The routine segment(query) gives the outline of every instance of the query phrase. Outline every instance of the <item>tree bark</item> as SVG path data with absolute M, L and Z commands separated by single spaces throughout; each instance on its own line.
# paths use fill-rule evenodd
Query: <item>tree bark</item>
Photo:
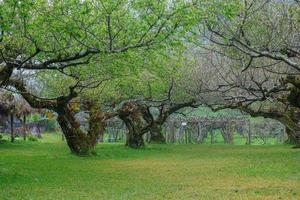
M 148 107 L 142 104 L 135 102 L 126 102 L 122 107 L 119 112 L 119 116 L 120 118 L 125 124 L 128 130 L 127 134 L 125 135 L 127 136 L 126 141 L 126 146 L 137 149 L 139 148 L 143 148 L 145 145 L 143 137 L 143 135 L 149 131 L 152 125 L 153 121 L 153 119 Z
M 285 142 L 294 145 L 295 148 L 300 148 L 300 127 L 298 123 L 298 114 L 294 110 L 290 110 L 287 112 L 280 118 L 278 120 L 285 125 L 287 132 L 288 140 Z
M 289 144 L 293 144 L 294 146 L 294 148 L 300 148 L 300 134 L 299 132 L 295 132 L 297 133 L 291 134 L 288 136 L 288 140 Z
M 80 129 L 80 123 L 76 120 L 74 112 L 67 106 L 62 106 L 58 111 L 58 116 L 57 120 L 65 136 L 68 145 L 72 153 L 79 155 L 91 155 L 96 154 L 95 148 L 97 143 L 98 138 L 100 133 L 103 128 L 102 123 L 103 118 L 104 118 L 103 114 L 97 106 L 93 105 L 88 105 L 88 109 L 90 113 L 89 124 L 89 129 L 87 133 Z
M 57 119 L 59 124 L 66 139 L 68 145 L 72 153 L 79 155 L 88 155 L 94 153 L 94 146 L 93 144 L 87 136 L 87 134 L 82 131 L 79 124 L 72 113 L 59 113 Z
M 292 130 L 288 128 L 286 129 L 288 137 L 288 138 L 286 142 L 284 143 L 295 145 L 294 147 L 296 148 L 300 148 L 300 132 L 298 131 Z
M 150 130 L 150 139 L 149 143 L 156 143 L 165 144 L 166 142 L 166 140 L 162 133 L 162 126 L 159 124 L 154 123 L 151 127 Z
M 135 127 L 131 127 L 128 132 L 127 134 L 126 143 L 125 145 L 127 146 L 135 149 L 142 148 L 145 146 L 144 140 L 143 138 L 143 134 L 140 134 L 140 132 L 138 132 L 133 128 Z

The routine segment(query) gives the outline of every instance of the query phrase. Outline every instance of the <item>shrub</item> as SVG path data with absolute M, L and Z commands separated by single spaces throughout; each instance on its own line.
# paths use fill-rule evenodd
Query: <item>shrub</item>
M 0 144 L 2 144 L 6 142 L 6 140 L 4 138 L 2 134 L 0 134 Z
M 34 142 L 38 141 L 38 138 L 32 135 L 29 135 L 28 138 L 29 141 L 33 141 Z

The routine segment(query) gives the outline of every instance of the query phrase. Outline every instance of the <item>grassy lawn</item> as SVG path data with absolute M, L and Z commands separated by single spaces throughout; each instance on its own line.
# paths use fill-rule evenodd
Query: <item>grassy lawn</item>
M 251 146 L 243 145 L 224 145 L 220 144 L 212 145 L 207 144 L 201 145 L 148 145 L 146 149 L 134 150 L 126 148 L 121 144 L 98 144 L 98 156 L 92 157 L 77 157 L 70 154 L 65 143 L 61 142 L 59 136 L 46 135 L 40 142 L 27 142 L 19 141 L 15 144 L 0 144 L 0 199 L 44 199 L 52 199 L 56 200 L 65 199 L 131 199 L 240 199 L 300 199 L 300 150 L 293 149 L 286 145 L 255 145 Z

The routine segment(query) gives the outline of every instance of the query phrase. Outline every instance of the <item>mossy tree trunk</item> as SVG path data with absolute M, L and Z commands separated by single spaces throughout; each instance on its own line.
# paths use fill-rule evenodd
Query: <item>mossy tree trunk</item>
M 296 145 L 295 146 L 295 148 L 300 148 L 300 133 L 297 131 L 292 130 L 288 129 L 287 128 L 287 132 L 288 138 L 286 142 L 288 144 Z
M 69 94 L 65 96 L 61 96 L 51 100 L 38 98 L 27 91 L 26 86 L 23 81 L 17 80 L 10 80 L 9 84 L 14 87 L 19 91 L 20 91 L 25 100 L 34 108 L 42 108 L 54 111 L 58 114 L 57 120 L 61 128 L 71 152 L 77 155 L 90 155 L 95 153 L 95 148 L 100 132 L 104 129 L 103 125 L 106 120 L 117 115 L 116 113 L 104 113 L 100 110 L 100 106 L 95 103 L 97 102 L 87 101 L 84 104 L 84 110 L 89 111 L 89 130 L 86 132 L 80 129 L 80 123 L 76 120 L 74 111 L 71 105 L 71 101 L 78 96 L 77 92 L 75 91 L 76 85 L 69 88 Z
M 143 137 L 143 134 L 139 131 L 137 130 L 135 126 L 132 126 L 132 124 L 126 124 L 128 131 L 126 135 L 126 143 L 125 145 L 127 146 L 135 149 L 142 148 L 146 145 L 145 144 Z
M 298 117 L 299 113 L 298 110 L 292 109 L 291 109 L 288 111 L 280 118 L 278 120 L 285 125 L 287 133 L 288 139 L 286 142 L 287 143 L 294 145 L 295 148 L 300 148 L 300 127 L 298 123 L 299 122 Z
M 295 145 L 295 148 L 300 148 L 300 124 L 299 126 L 300 120 L 300 76 L 298 75 L 289 75 L 282 81 L 293 85 L 294 86 L 289 88 L 290 91 L 286 99 L 283 99 L 291 105 L 289 110 L 287 110 L 283 116 L 280 121 L 286 126 L 287 130 L 288 138 L 288 142 Z
M 149 131 L 151 126 L 153 122 L 153 119 L 148 107 L 145 105 L 140 103 L 134 102 L 126 102 L 122 107 L 119 112 L 119 116 L 124 122 L 128 130 L 127 134 L 126 135 L 126 146 L 137 149 L 139 148 L 143 148 L 145 145 L 143 137 L 143 135 Z
M 134 148 L 139 148 L 144 147 L 145 144 L 143 139 L 143 135 L 148 132 L 150 132 L 150 143 L 165 143 L 165 138 L 162 133 L 162 126 L 170 115 L 175 112 L 182 108 L 186 107 L 190 107 L 194 105 L 196 101 L 184 102 L 186 103 L 172 104 L 170 102 L 167 104 L 162 104 L 159 106 L 159 115 L 155 118 L 151 112 L 150 113 L 151 104 L 133 101 L 127 102 L 123 104 L 122 108 L 118 111 L 120 119 L 124 122 L 128 130 L 126 142 L 126 146 Z
M 94 105 L 89 105 L 88 108 L 90 114 L 89 121 L 89 129 L 87 133 L 80 129 L 80 124 L 75 117 L 75 113 L 71 110 L 69 106 L 62 106 L 58 111 L 58 117 L 57 119 L 59 124 L 66 139 L 68 145 L 72 153 L 79 155 L 90 155 L 96 153 L 95 149 L 98 139 L 100 133 L 103 128 L 102 123 L 101 123 L 103 119 L 103 115 L 98 107 Z
M 287 144 L 297 145 L 298 142 L 297 137 L 299 133 L 300 130 L 297 124 L 293 122 L 293 121 L 290 117 L 286 115 L 287 116 L 282 117 L 280 121 L 285 125 L 286 129 L 286 133 L 288 137 L 288 139 L 286 141 Z

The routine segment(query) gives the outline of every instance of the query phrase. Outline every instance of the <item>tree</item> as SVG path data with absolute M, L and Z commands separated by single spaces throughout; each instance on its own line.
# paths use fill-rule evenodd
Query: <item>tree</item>
M 52 110 L 58 114 L 58 121 L 65 136 L 70 150 L 76 154 L 89 154 L 95 147 L 95 131 L 99 128 L 96 124 L 91 126 L 87 134 L 80 130 L 71 107 L 71 101 L 87 89 L 99 87 L 106 79 L 111 79 L 118 69 L 128 69 L 125 65 L 130 62 L 133 66 L 136 58 L 149 48 L 156 49 L 164 48 L 171 42 L 177 41 L 186 30 L 194 19 L 192 13 L 187 14 L 192 8 L 190 3 L 183 1 L 151 1 L 147 0 L 131 1 L 103 1 L 99 2 L 91 1 L 40 1 L 28 2 L 15 0 L 11 1 L 0 1 L 1 7 L 0 47 L 1 53 L 0 84 L 1 88 L 11 89 L 21 94 L 32 107 Z M 61 92 L 47 96 L 43 92 L 33 90 L 43 77 L 52 76 L 46 88 L 51 88 L 54 79 L 61 87 Z M 87 107 L 90 113 L 90 122 L 96 122 L 100 115 L 93 105 Z
M 116 103 L 121 105 L 116 109 L 119 114 L 119 116 L 126 124 L 128 131 L 126 145 L 135 148 L 144 147 L 143 135 L 149 132 L 150 136 L 149 142 L 154 143 L 165 143 L 165 139 L 162 132 L 162 126 L 170 115 L 185 107 L 196 106 L 196 103 L 192 97 L 186 93 L 185 89 L 180 87 L 179 86 L 182 77 L 181 76 L 184 66 L 189 63 L 184 54 L 184 48 L 180 48 L 166 51 L 161 51 L 144 64 L 144 66 L 148 66 L 144 70 L 140 70 L 136 73 L 115 82 L 114 93 L 109 97 L 109 95 L 104 95 L 111 99 Z
M 177 103 L 163 102 L 157 106 L 159 109 L 159 113 L 157 117 L 154 117 L 150 110 L 151 108 L 156 107 L 153 103 L 149 102 L 133 101 L 125 102 L 122 107 L 119 111 L 119 116 L 125 123 L 128 130 L 127 136 L 126 145 L 133 148 L 139 148 L 144 147 L 144 143 L 143 136 L 145 133 L 150 132 L 150 142 L 155 143 L 164 143 L 165 139 L 162 133 L 162 126 L 170 115 L 184 107 L 189 107 L 195 106 L 196 102 L 192 99 L 191 101 L 182 103 Z
M 296 146 L 300 146 L 299 117 L 299 110 L 298 99 L 299 89 L 298 80 L 300 51 L 299 48 L 299 2 L 295 1 L 284 2 L 272 1 L 251 1 L 245 0 L 241 6 L 239 12 L 230 18 L 220 15 L 213 19 L 207 19 L 204 23 L 207 31 L 202 31 L 202 37 L 206 38 L 210 41 L 208 45 L 203 46 L 209 53 L 210 57 L 208 62 L 215 74 L 214 79 L 215 83 L 204 84 L 208 92 L 219 99 L 207 104 L 224 104 L 219 108 L 237 108 L 254 116 L 262 116 L 277 119 L 287 127 L 289 138 Z

